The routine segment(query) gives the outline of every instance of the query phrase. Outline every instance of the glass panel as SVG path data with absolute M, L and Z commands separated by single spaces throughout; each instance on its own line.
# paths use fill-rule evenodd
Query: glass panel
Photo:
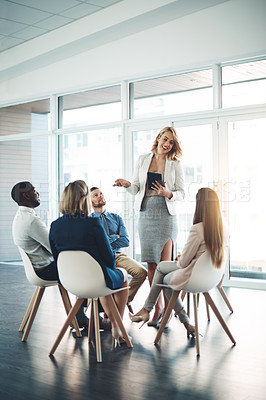
M 0 135 L 10 135 L 14 134 L 35 132 L 44 131 L 50 130 L 50 103 L 49 99 L 27 103 L 6 107 L 0 108 Z
M 86 181 L 89 187 L 96 186 L 102 189 L 105 195 L 110 211 L 118 213 L 122 216 L 122 203 L 121 194 L 112 186 L 115 180 L 122 175 L 122 157 L 121 130 L 119 127 L 110 129 L 95 130 L 84 133 L 70 134 L 62 136 L 63 174 L 64 181 L 61 188 L 61 193 L 66 184 L 77 179 L 82 179 Z
M 222 103 L 224 108 L 256 104 L 261 104 L 266 103 L 266 60 L 262 60 L 260 61 L 240 64 L 222 67 Z
M 181 251 L 185 243 L 192 224 L 195 207 L 195 197 L 199 188 L 205 186 L 212 187 L 213 183 L 213 168 L 212 145 L 212 125 L 198 125 L 200 126 L 180 127 L 176 128 L 179 136 L 181 140 L 181 144 L 183 152 L 182 164 L 184 172 L 186 197 L 185 201 L 179 203 L 178 228 L 177 249 Z M 133 132 L 134 158 L 134 164 L 140 154 L 150 151 L 153 141 L 159 130 L 144 130 Z M 135 215 L 134 222 L 134 257 L 140 261 L 140 247 L 138 231 L 138 216 Z
M 111 87 L 87 91 L 64 96 L 61 97 L 62 101 L 63 119 L 63 128 L 67 128 L 85 125 L 116 121 L 121 120 L 121 89 L 120 85 Z
M 179 251 L 182 251 L 187 239 L 191 227 L 193 223 L 193 218 L 196 204 L 195 200 L 198 189 L 202 187 L 209 187 L 213 188 L 213 152 L 212 129 L 212 124 L 204 125 L 182 127 L 178 127 L 176 128 L 181 141 L 182 150 L 183 150 L 182 164 L 184 172 L 186 197 L 184 202 L 179 202 L 178 228 L 177 247 Z
M 0 223 L 0 261 L 10 261 L 19 260 L 20 256 L 16 247 L 13 242 L 12 233 L 12 222 L 17 210 L 17 204 L 12 200 L 10 195 L 12 187 L 19 181 L 30 181 L 36 188 L 40 195 L 41 202 L 40 206 L 35 209 L 36 213 L 48 224 L 49 220 L 49 155 L 48 151 L 49 147 L 49 141 L 47 137 L 37 137 L 30 140 L 25 140 L 4 142 L 0 142 L 0 184 L 1 190 Z
M 134 118 L 140 118 L 150 116 L 159 116 L 212 109 L 213 105 L 212 88 L 212 70 L 201 71 L 188 73 L 147 80 L 139 82 L 135 82 L 132 86 L 134 93 Z
M 230 242 L 230 277 L 243 277 L 265 279 L 266 273 L 265 225 L 266 221 L 265 200 L 266 197 L 265 180 L 266 161 L 265 157 L 266 135 L 266 119 L 255 119 L 257 120 L 235 122 L 229 123 L 228 129 L 229 165 L 229 182 L 226 186 L 226 193 L 228 198 L 229 210 Z

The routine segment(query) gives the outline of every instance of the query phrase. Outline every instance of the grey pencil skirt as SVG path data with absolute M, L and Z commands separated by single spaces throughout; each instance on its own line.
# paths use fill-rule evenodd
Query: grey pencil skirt
M 144 197 L 139 215 L 139 220 L 138 225 L 141 250 L 141 261 L 149 263 L 159 263 L 161 259 L 161 254 L 165 244 L 169 239 L 173 239 L 173 244 L 175 244 L 178 231 L 177 222 L 177 217 L 174 215 L 170 215 L 166 203 L 165 198 L 160 196 L 153 196 L 149 197 Z

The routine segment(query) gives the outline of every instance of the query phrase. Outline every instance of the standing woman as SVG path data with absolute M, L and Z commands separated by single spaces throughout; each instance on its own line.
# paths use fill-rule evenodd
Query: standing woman
M 89 191 L 86 183 L 82 180 L 78 180 L 68 184 L 65 188 L 61 197 L 59 211 L 64 215 L 53 222 L 52 221 L 49 237 L 51 249 L 56 262 L 60 252 L 66 250 L 81 250 L 90 254 L 100 265 L 102 269 L 107 287 L 111 289 L 116 289 L 127 286 L 127 274 L 125 270 L 115 267 L 115 259 L 113 251 L 100 219 L 96 218 L 89 218 L 90 208 Z M 112 314 L 109 309 L 105 297 L 99 299 L 112 324 L 112 333 L 114 344 L 124 343 L 125 341 Z M 114 298 L 122 319 L 128 295 L 128 290 L 124 290 L 114 294 Z
M 174 127 L 165 127 L 158 134 L 154 142 L 150 153 L 146 154 L 140 156 L 137 162 L 132 183 L 124 179 L 116 179 L 114 186 L 125 187 L 127 191 L 133 195 L 137 195 L 135 202 L 135 210 L 140 211 L 139 218 L 139 231 L 141 250 L 141 262 L 147 262 L 148 268 L 148 278 L 151 286 L 157 264 L 161 261 L 173 259 L 173 249 L 178 230 L 177 223 L 177 202 L 184 200 L 184 186 L 183 171 L 180 164 L 180 160 L 182 153 L 180 142 Z M 162 297 L 159 297 L 152 320 L 148 325 L 153 326 L 157 325 L 163 313 L 163 308 Z M 150 189 L 148 185 L 148 172 L 160 173 L 162 177 L 162 182 L 155 181 Z

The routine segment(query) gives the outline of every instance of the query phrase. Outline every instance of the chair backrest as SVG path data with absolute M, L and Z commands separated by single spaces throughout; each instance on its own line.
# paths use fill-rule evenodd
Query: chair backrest
M 29 257 L 26 253 L 22 248 L 18 246 L 19 251 L 24 265 L 25 273 L 27 278 L 30 283 L 36 286 L 44 287 L 49 286 L 53 286 L 58 283 L 55 281 L 47 281 L 40 278 L 36 273 Z
M 74 250 L 60 252 L 58 257 L 57 264 L 59 276 L 61 282 L 65 289 L 80 298 L 97 298 L 108 294 L 112 291 L 107 288 L 101 266 L 99 264 L 91 255 L 84 251 Z
M 182 289 L 185 291 L 195 293 L 203 292 L 207 292 L 218 285 L 223 275 L 225 266 L 225 257 L 222 266 L 218 269 L 214 267 L 211 258 L 209 251 L 205 251 L 199 258 L 196 262 L 189 280 L 186 285 Z

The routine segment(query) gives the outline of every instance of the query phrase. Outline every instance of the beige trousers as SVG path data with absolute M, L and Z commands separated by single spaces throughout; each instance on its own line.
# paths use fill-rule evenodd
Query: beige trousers
M 131 302 L 134 298 L 140 286 L 142 285 L 146 278 L 147 274 L 147 270 L 139 263 L 125 254 L 126 253 L 115 253 L 116 263 L 116 267 L 119 267 L 125 269 L 126 271 L 132 278 L 129 284 L 130 287 L 129 292 L 128 298 L 128 302 Z

